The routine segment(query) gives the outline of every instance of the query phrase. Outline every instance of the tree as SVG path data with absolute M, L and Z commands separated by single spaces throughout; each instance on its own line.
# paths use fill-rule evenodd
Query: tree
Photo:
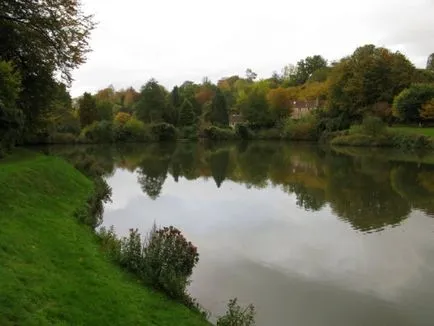
M 26 116 L 27 129 L 35 128 L 42 110 L 49 107 L 55 85 L 53 77 L 58 72 L 67 83 L 71 81 L 71 71 L 85 61 L 85 55 L 90 51 L 88 42 L 91 32 L 95 25 L 92 16 L 83 14 L 80 2 L 73 0 L 53 0 L 27 1 L 5 0 L 0 2 L 0 60 L 13 62 L 22 79 L 22 91 L 16 103 Z
M 402 91 L 395 99 L 393 105 L 393 114 L 401 120 L 407 122 L 420 122 L 421 114 L 420 116 L 420 111 L 423 105 L 429 101 L 434 97 L 434 85 L 428 84 L 415 84 L 410 87 Z
M 267 98 L 272 116 L 274 121 L 277 121 L 286 117 L 290 115 L 292 110 L 291 111 L 291 106 L 292 102 L 290 98 L 289 94 L 287 90 L 281 87 L 270 90 L 267 95 Z
M 366 45 L 359 48 L 349 57 L 342 59 L 340 63 L 333 68 L 330 77 L 330 85 L 328 95 L 328 104 L 330 113 L 334 116 L 345 116 L 348 121 L 360 121 L 364 115 L 372 109 L 372 106 L 379 102 L 385 102 L 392 103 L 394 97 L 404 89 L 410 85 L 415 72 L 415 68 L 405 56 L 398 52 L 394 53 L 384 48 L 378 48 L 373 45 Z
M 427 70 L 434 71 L 434 53 L 432 53 L 428 58 L 426 68 Z
M 98 117 L 98 112 L 97 110 L 95 98 L 89 93 L 85 92 L 82 97 L 79 101 L 79 116 L 82 129 L 83 128 L 91 124 L 96 121 L 97 121 Z
M 108 121 L 112 121 L 113 119 L 113 105 L 111 101 L 107 100 L 96 100 L 96 104 L 98 115 L 98 120 L 100 121 L 104 120 Z
M 0 158 L 3 154 L 2 151 L 10 149 L 13 145 L 14 146 L 19 137 L 23 124 L 23 120 L 22 111 L 18 108 L 16 103 L 21 90 L 21 79 L 19 74 L 13 68 L 12 64 L 4 61 L 0 61 Z
M 249 68 L 247 69 L 246 70 L 246 76 L 247 80 L 248 80 L 252 82 L 257 78 L 257 74 L 256 73 L 252 71 L 253 70 Z
M 323 56 L 317 55 L 309 56 L 302 60 L 298 61 L 296 69 L 295 77 L 295 81 L 297 85 L 302 85 L 311 77 L 313 73 L 319 70 L 327 67 L 327 60 L 322 57 Z
M 424 104 L 422 106 L 420 113 L 421 118 L 425 120 L 434 120 L 434 96 L 433 98 Z
M 167 101 L 167 92 L 155 79 L 151 79 L 141 88 L 140 98 L 137 104 L 136 108 L 136 112 L 137 118 L 145 122 L 162 122 L 164 113 L 167 109 L 168 104 Z
M 169 96 L 169 101 L 168 108 L 165 113 L 165 121 L 172 124 L 176 126 L 178 124 L 179 120 L 180 109 L 182 104 L 181 97 L 179 93 L 179 89 L 176 85 L 172 90 Z
M 269 111 L 268 104 L 266 96 L 268 90 L 265 85 L 260 83 L 256 83 L 251 90 L 240 98 L 242 101 L 240 104 L 241 108 L 241 112 L 244 118 L 254 127 L 271 127 L 274 123 Z
M 223 94 L 220 90 L 221 89 L 217 89 L 216 93 L 212 101 L 211 108 L 211 112 L 210 119 L 212 124 L 220 126 L 227 127 L 229 124 L 229 118 L 227 105 L 226 100 Z
M 192 104 L 187 100 L 184 100 L 184 101 L 180 109 L 180 114 L 179 125 L 182 126 L 191 126 L 195 124 L 196 120 L 196 116 L 195 116 Z

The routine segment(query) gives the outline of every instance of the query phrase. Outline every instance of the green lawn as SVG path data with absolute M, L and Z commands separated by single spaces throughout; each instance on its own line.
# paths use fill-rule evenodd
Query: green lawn
M 412 134 L 423 135 L 431 137 L 434 137 L 434 129 L 433 127 L 427 128 L 429 127 L 403 127 L 405 126 L 400 127 L 396 126 L 398 127 L 392 127 L 388 128 L 390 131 L 397 132 L 405 134 Z
M 96 238 L 86 227 L 78 224 L 73 216 L 73 212 L 82 205 L 92 190 L 92 183 L 75 169 L 61 159 L 34 154 L 24 151 L 18 151 L 0 163 L 0 325 L 194 325 L 209 325 L 199 315 L 157 293 L 145 288 L 106 259 L 100 251 Z

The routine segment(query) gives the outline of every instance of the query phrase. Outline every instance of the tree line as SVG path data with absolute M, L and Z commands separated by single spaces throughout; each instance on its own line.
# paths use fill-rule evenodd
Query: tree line
M 186 81 L 170 90 L 151 77 L 138 91 L 131 87 L 119 90 L 108 87 L 93 94 L 85 93 L 77 99 L 72 99 L 68 91 L 71 80 L 71 71 L 85 61 L 86 53 L 90 51 L 89 36 L 95 25 L 92 16 L 83 13 L 79 2 L 71 0 L 39 1 L 23 5 L 18 1 L 7 0 L 0 3 L 0 145 L 2 152 L 17 143 L 144 141 L 172 139 L 178 137 L 192 139 L 207 137 L 215 139 L 246 138 L 287 139 L 316 139 L 325 131 L 344 130 L 360 122 L 367 116 L 373 116 L 387 123 L 427 124 L 434 122 L 434 54 L 429 55 L 425 69 L 417 69 L 402 53 L 371 45 L 360 46 L 350 55 L 336 61 L 330 61 L 320 55 L 313 55 L 286 66 L 268 78 L 260 79 L 252 69 L 247 69 L 244 76 L 235 75 L 224 77 L 214 83 L 205 77 L 200 83 Z M 293 111 L 304 106 L 316 110 L 295 122 Z M 238 128 L 230 129 L 236 123 Z

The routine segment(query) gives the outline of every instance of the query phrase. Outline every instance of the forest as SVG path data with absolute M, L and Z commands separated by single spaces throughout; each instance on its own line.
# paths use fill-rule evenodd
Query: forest
M 231 139 L 247 139 L 330 140 L 336 144 L 392 146 L 403 143 L 432 144 L 430 138 L 423 136 L 409 139 L 398 133 L 390 134 L 392 125 L 429 126 L 434 122 L 434 53 L 429 56 L 425 69 L 417 69 L 404 54 L 373 45 L 360 46 L 351 54 L 337 61 L 331 61 L 318 54 L 309 56 L 274 72 L 269 78 L 260 79 L 250 67 L 243 76 L 236 75 L 223 77 L 215 83 L 205 76 L 201 82 L 186 81 L 168 90 L 152 77 L 138 90 L 133 88 L 119 89 L 109 86 L 92 94 L 87 92 L 77 98 L 71 98 L 68 89 L 72 81 L 71 71 L 85 62 L 86 54 L 90 51 L 89 36 L 95 25 L 92 16 L 77 11 L 75 1 L 66 1 L 61 11 L 48 4 L 44 6 L 37 3 L 21 8 L 14 0 L 0 3 L 0 152 L 7 151 L 17 144 L 135 142 L 207 138 L 216 140 Z

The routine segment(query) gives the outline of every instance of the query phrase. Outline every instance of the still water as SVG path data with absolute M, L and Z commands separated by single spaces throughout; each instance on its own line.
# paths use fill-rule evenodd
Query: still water
M 130 145 L 119 148 L 101 148 L 91 153 L 104 161 L 107 171 L 107 180 L 113 191 L 112 202 L 106 205 L 103 225 L 115 227 L 118 234 L 125 236 L 130 228 L 137 228 L 145 234 L 155 220 L 159 226 L 175 225 L 199 248 L 200 260 L 194 272 L 190 293 L 214 316 L 222 313 L 229 298 L 236 297 L 244 304 L 253 303 L 257 310 L 257 325 L 283 326 L 412 325 L 434 325 L 434 154 L 405 154 L 399 151 L 363 149 L 323 149 L 310 145 L 253 142 L 249 144 L 229 144 L 211 145 L 186 143 L 170 144 Z

